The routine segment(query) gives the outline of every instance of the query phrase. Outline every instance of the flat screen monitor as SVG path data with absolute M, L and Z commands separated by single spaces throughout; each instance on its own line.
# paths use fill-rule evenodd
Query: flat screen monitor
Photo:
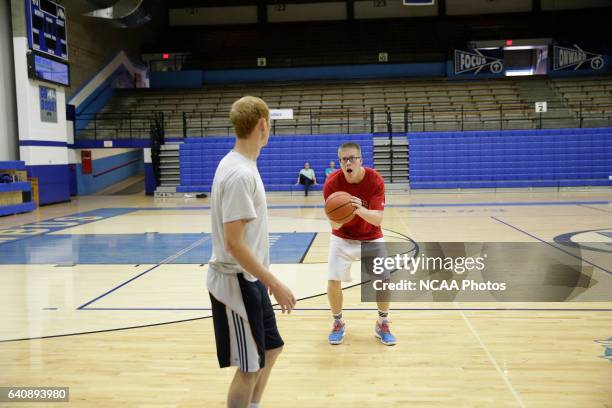
M 70 84 L 69 65 L 65 62 L 57 60 L 45 55 L 34 52 L 30 52 L 28 55 L 28 69 L 29 77 L 35 79 L 47 82 L 64 86 L 69 86 Z

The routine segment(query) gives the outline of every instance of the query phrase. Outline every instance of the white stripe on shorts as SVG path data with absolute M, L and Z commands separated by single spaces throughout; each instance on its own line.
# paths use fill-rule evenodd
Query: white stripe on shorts
M 254 339 L 248 322 L 235 312 L 226 306 L 226 311 L 230 335 L 230 364 L 238 367 L 242 372 L 256 372 L 260 370 L 258 349 Z

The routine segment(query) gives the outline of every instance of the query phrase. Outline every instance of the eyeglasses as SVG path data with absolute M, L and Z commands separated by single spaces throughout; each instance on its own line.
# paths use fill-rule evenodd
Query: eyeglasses
M 361 159 L 361 157 L 359 156 L 352 156 L 348 157 L 343 157 L 339 159 L 340 163 L 342 164 L 346 164 L 347 162 L 354 163 L 359 159 Z

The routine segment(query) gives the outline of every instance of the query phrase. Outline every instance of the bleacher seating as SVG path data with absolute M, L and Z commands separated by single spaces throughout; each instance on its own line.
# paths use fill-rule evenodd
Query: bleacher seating
M 564 129 L 453 132 L 413 133 L 409 135 L 410 151 L 410 185 L 412 189 L 478 188 L 605 186 L 612 185 L 608 177 L 612 174 L 612 128 L 570 128 Z
M 228 113 L 232 103 L 243 95 L 261 96 L 273 108 L 294 108 L 294 119 L 278 123 L 276 134 L 304 134 L 315 133 L 370 132 L 369 112 L 371 107 L 401 107 L 393 113 L 393 122 L 398 126 L 403 126 L 404 106 L 408 108 L 410 120 L 416 122 L 416 130 L 448 130 L 457 128 L 463 110 L 473 125 L 480 124 L 488 118 L 498 120 L 500 104 L 520 104 L 520 95 L 512 80 L 487 80 L 475 82 L 456 82 L 432 79 L 420 80 L 353 81 L 349 83 L 334 82 L 326 83 L 285 83 L 213 86 L 196 89 L 172 90 L 123 90 L 103 108 L 101 117 L 108 113 L 139 114 L 154 112 L 165 112 L 166 137 L 183 137 L 183 111 L 187 114 L 188 137 L 231 135 L 231 126 L 228 119 Z M 524 110 L 507 110 L 503 116 L 509 120 L 517 117 L 525 118 L 532 109 L 526 106 Z M 113 128 L 116 118 L 108 118 L 96 123 L 97 128 Z M 374 131 L 386 131 L 384 112 L 379 111 L 380 119 Z M 427 125 L 427 129 L 418 129 L 422 121 L 428 122 L 439 121 L 436 126 Z M 94 129 L 91 123 L 89 128 L 81 132 L 81 137 L 87 138 Z M 136 126 L 146 131 L 146 126 Z
M 267 146 L 263 149 L 258 161 L 258 168 L 267 191 L 302 191 L 303 187 L 295 185 L 299 171 L 307 160 L 315 171 L 319 185 L 313 186 L 314 190 L 321 189 L 324 179 L 324 170 L 332 159 L 337 163 L 337 149 L 340 144 L 347 141 L 355 141 L 361 145 L 364 165 L 372 167 L 373 147 L 371 134 L 353 134 L 349 135 L 327 135 L 271 137 Z M 234 144 L 234 137 L 210 137 L 208 138 L 189 138 L 180 148 L 180 186 L 176 188 L 178 192 L 189 192 L 210 191 L 216 167 L 225 154 L 230 151 Z
M 576 115 L 582 115 L 583 119 L 583 125 L 588 126 L 608 126 L 612 124 L 612 77 L 600 77 L 596 78 L 571 78 L 557 79 L 552 82 L 554 88 L 564 99 L 567 106 L 571 108 Z
M 408 131 L 487 130 L 499 129 L 501 116 L 504 129 L 528 129 L 540 126 L 531 102 L 525 99 L 518 79 L 505 79 L 474 81 L 452 81 L 440 79 L 398 80 L 304 83 L 266 83 L 210 86 L 199 89 L 161 90 L 123 90 L 106 105 L 99 116 L 103 118 L 79 133 L 80 138 L 93 138 L 94 125 L 99 136 L 100 129 L 109 129 L 103 137 L 148 137 L 147 115 L 153 112 L 164 112 L 166 137 L 194 137 L 231 135 L 232 129 L 228 119 L 228 113 L 232 103 L 239 97 L 248 94 L 263 97 L 271 108 L 294 108 L 294 120 L 278 121 L 275 131 L 277 135 L 343 133 L 360 133 L 371 132 L 370 109 L 376 107 L 374 132 L 386 132 L 385 106 L 391 107 L 394 131 L 404 131 L 404 110 L 408 112 Z M 554 91 L 556 100 L 548 99 L 550 112 L 561 112 L 558 127 L 592 127 L 609 126 L 612 122 L 612 77 L 544 80 L 539 78 L 532 83 L 546 83 L 546 88 Z M 545 126 L 554 127 L 556 122 L 547 121 Z M 118 113 L 124 114 L 120 119 L 110 114 Z M 188 127 L 184 135 L 184 123 Z

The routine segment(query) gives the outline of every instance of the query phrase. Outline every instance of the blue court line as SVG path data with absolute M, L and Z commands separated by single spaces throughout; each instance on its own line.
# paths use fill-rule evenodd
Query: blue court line
M 512 225 L 493 216 L 491 218 L 522 233 L 527 235 L 558 250 L 579 260 L 582 261 L 607 273 L 612 276 L 612 271 L 611 271 L 593 263 L 583 258 L 565 250 L 546 241 L 517 227 Z
M 133 307 L 135 308 L 127 307 L 122 307 L 116 308 L 108 307 L 110 308 L 100 307 L 90 307 L 92 308 L 79 309 L 81 310 L 96 311 L 94 310 L 101 311 L 208 311 L 213 310 L 210 308 L 151 308 Z
M 115 291 L 131 282 L 145 274 L 161 266 L 161 264 L 158 264 L 154 266 L 137 275 L 132 278 L 113 288 L 99 296 L 93 299 L 78 307 L 77 310 L 89 310 L 84 308 L 93 303 Z
M 559 201 L 557 202 L 493 202 L 471 203 L 445 203 L 422 204 L 386 204 L 385 207 L 462 207 L 485 206 L 552 206 L 581 205 L 607 204 L 605 205 L 612 204 L 612 201 Z
M 612 311 L 612 308 L 595 308 L 591 309 L 585 308 L 577 308 L 571 309 L 559 308 L 555 309 L 539 308 L 390 308 L 389 311 Z M 342 311 L 378 311 L 378 308 L 343 308 Z M 329 311 L 332 309 L 326 308 L 306 308 L 296 309 L 298 308 L 292 310 L 309 311 Z M 275 308 L 275 310 L 282 310 L 279 308 Z
M 580 312 L 585 311 L 597 311 L 612 312 L 612 308 L 390 308 L 390 311 L 477 311 L 576 311 Z M 98 308 L 94 307 L 81 310 L 100 311 L 210 311 L 212 308 Z M 295 308 L 291 311 L 330 311 L 330 308 Z M 343 311 L 377 311 L 377 308 L 343 308 Z M 275 308 L 276 311 L 280 311 L 280 308 Z
M 583 204 L 578 204 L 578 206 L 595 210 L 607 213 L 612 213 L 612 211 L 609 211 L 605 209 L 602 209 Z
M 312 237 L 312 238 L 302 256 L 298 263 L 302 264 L 316 238 L 318 234 L 318 233 L 315 232 Z
M 410 208 L 433 207 L 458 207 L 503 206 L 559 206 L 582 205 L 597 205 L 599 204 L 612 205 L 612 201 L 568 201 L 564 202 L 560 201 L 558 202 L 493 202 L 471 203 L 442 203 L 420 204 L 386 204 L 385 208 Z M 134 210 L 154 211 L 177 210 L 209 210 L 211 206 L 200 206 L 196 207 L 149 207 L 135 208 Z M 293 205 L 268 205 L 268 209 L 293 209 L 324 208 L 324 204 L 297 204 Z
M 84 308 L 99 300 L 129 283 L 164 264 L 165 264 L 176 258 L 181 256 L 198 246 L 202 243 L 210 239 L 210 235 L 205 237 L 198 240 L 186 247 L 179 251 L 175 254 L 167 258 L 158 264 L 124 282 L 92 300 L 89 301 L 82 305 L 77 308 L 77 310 L 88 310 Z

